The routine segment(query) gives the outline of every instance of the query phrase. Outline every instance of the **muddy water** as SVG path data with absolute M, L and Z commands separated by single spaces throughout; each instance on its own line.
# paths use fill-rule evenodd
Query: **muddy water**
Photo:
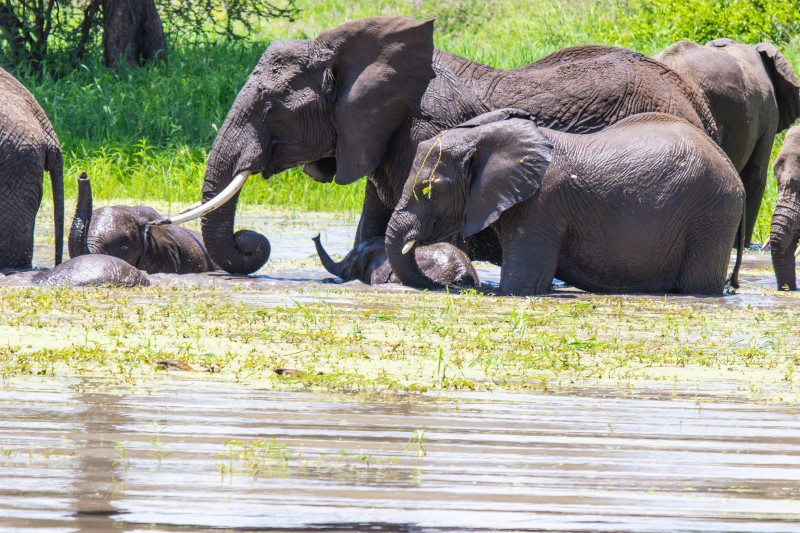
M 238 389 L 229 384 L 169 378 L 148 389 L 117 390 L 97 381 L 33 380 L 6 382 L 0 392 L 0 531 L 178 531 L 217 528 L 297 530 L 425 531 L 498 530 L 630 531 L 797 531 L 800 523 L 800 414 L 797 408 L 678 400 L 559 396 L 477 394 L 399 399 L 346 397 Z
M 237 217 L 237 227 L 259 231 L 270 239 L 272 250 L 270 260 L 263 269 L 251 276 L 231 276 L 223 272 L 217 272 L 182 276 L 161 274 L 150 276 L 155 285 L 234 287 L 238 290 L 231 298 L 255 305 L 292 305 L 296 302 L 319 300 L 310 290 L 327 288 L 325 284 L 335 281 L 320 265 L 311 237 L 319 233 L 326 248 L 334 257 L 341 257 L 351 249 L 358 219 L 343 219 L 336 215 L 313 213 L 288 215 L 264 214 L 246 211 Z M 743 287 L 736 294 L 717 297 L 669 296 L 675 302 L 693 305 L 715 304 L 759 308 L 800 308 L 800 298 L 793 298 L 777 293 L 769 253 L 747 252 L 744 258 L 741 279 Z M 44 215 L 37 223 L 33 266 L 37 269 L 52 267 L 52 225 Z M 500 282 L 500 268 L 487 263 L 476 263 L 476 269 L 483 284 L 490 290 Z M 565 285 L 556 280 L 551 297 L 569 299 L 591 297 L 581 291 Z M 415 291 L 398 285 L 371 287 L 353 281 L 342 285 L 347 291 Z M 0 275 L 0 285 L 30 285 L 34 272 L 24 272 L 11 275 Z M 347 306 L 349 302 L 346 294 L 334 297 L 329 294 L 324 297 L 331 305 Z M 180 211 L 179 207 L 159 210 L 164 213 Z M 663 299 L 663 295 L 644 297 Z M 731 268 L 735 259 L 734 254 L 731 258 Z M 297 291 L 302 291 L 306 295 L 298 295 Z M 71 212 L 66 218 L 71 221 Z

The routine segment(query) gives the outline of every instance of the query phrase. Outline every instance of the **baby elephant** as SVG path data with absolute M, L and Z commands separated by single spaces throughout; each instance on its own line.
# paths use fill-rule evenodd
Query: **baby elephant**
M 319 256 L 326 270 L 346 282 L 357 279 L 366 284 L 373 285 L 400 282 L 392 270 L 387 258 L 384 237 L 375 237 L 358 245 L 340 262 L 333 261 L 321 244 L 319 235 L 313 238 Z M 421 246 L 415 249 L 415 260 L 423 275 L 429 280 L 441 286 L 450 285 L 465 287 L 476 287 L 479 283 L 478 276 L 468 257 L 462 250 L 448 243 L 436 243 L 428 246 Z
M 207 253 L 199 234 L 176 225 L 154 226 L 149 224 L 163 219 L 153 208 L 138 206 L 120 206 L 104 207 L 92 212 L 92 193 L 89 179 L 84 172 L 78 179 L 78 202 L 68 241 L 70 257 L 74 258 L 86 254 L 104 254 L 120 258 L 139 269 L 151 273 L 193 273 L 210 271 L 216 268 Z
M 401 199 L 388 225 L 387 254 L 396 275 L 405 283 L 424 288 L 431 285 L 418 271 L 415 262 L 406 254 L 415 244 L 441 241 L 459 231 L 465 238 L 489 226 L 497 233 L 502 247 L 501 294 L 534 295 L 549 292 L 554 275 L 577 288 L 597 292 L 638 292 L 720 294 L 724 289 L 731 244 L 739 228 L 737 263 L 730 282 L 736 288 L 743 236 L 744 192 L 739 176 L 723 152 L 700 130 L 678 117 L 653 112 L 629 117 L 601 131 L 589 134 L 571 134 L 537 127 L 525 111 L 504 109 L 482 115 L 420 144 Z
M 35 284 L 57 286 L 61 287 L 104 286 L 124 287 L 149 286 L 150 281 L 146 274 L 119 258 L 100 254 L 91 254 L 74 258 L 53 268 L 35 275 L 32 279 Z
M 773 265 L 777 280 L 778 290 L 796 290 L 795 253 L 800 237 L 800 124 L 791 128 L 787 133 L 782 147 L 774 166 L 776 176 L 778 184 L 778 197 L 771 223 L 771 228 L 769 240 Z

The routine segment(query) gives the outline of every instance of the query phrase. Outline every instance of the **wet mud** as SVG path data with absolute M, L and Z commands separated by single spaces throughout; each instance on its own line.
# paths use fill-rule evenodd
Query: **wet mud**
M 774 533 L 796 531 L 800 515 L 800 412 L 796 407 L 700 402 L 690 398 L 619 399 L 600 396 L 479 394 L 390 398 L 267 392 L 175 377 L 131 392 L 96 380 L 26 379 L 5 382 L 0 389 L 0 531 L 203 531 L 215 529 L 302 531 L 332 530 L 425 532 L 444 531 L 760 531 Z

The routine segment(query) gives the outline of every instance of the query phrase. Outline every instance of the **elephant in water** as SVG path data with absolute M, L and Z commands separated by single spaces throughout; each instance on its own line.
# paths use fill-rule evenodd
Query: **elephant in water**
M 782 147 L 774 166 L 776 176 L 778 184 L 778 197 L 771 223 L 770 242 L 772 260 L 779 290 L 796 290 L 795 254 L 800 238 L 800 125 L 792 127 L 787 133 Z
M 194 273 L 215 270 L 215 266 L 206 251 L 199 233 L 177 226 L 157 226 L 152 224 L 163 219 L 153 208 L 138 206 L 118 206 L 104 207 L 92 212 L 92 192 L 89 178 L 84 172 L 78 179 L 78 198 L 76 211 L 69 236 L 68 244 L 70 256 L 74 258 L 87 254 L 103 254 L 117 257 L 148 273 Z
M 540 126 L 578 133 L 596 132 L 630 115 L 656 110 L 681 117 L 716 139 L 715 122 L 702 98 L 668 67 L 639 53 L 615 47 L 588 45 L 567 48 L 528 65 L 508 70 L 494 69 L 433 47 L 433 22 L 397 17 L 356 20 L 322 32 L 316 39 L 272 42 L 266 50 L 231 107 L 209 154 L 202 192 L 204 206 L 172 219 L 175 224 L 202 216 L 202 234 L 210 256 L 226 272 L 246 274 L 257 271 L 269 258 L 269 240 L 253 231 L 233 231 L 238 191 L 252 173 L 267 177 L 304 164 L 304 172 L 318 181 L 348 184 L 368 175 L 367 189 L 355 244 L 385 236 L 388 222 L 400 198 L 419 143 L 445 130 L 490 110 L 511 107 L 521 108 L 534 115 Z M 503 254 L 494 232 L 486 231 L 473 235 L 465 246 L 471 259 L 501 263 Z
M 721 149 L 699 129 L 680 118 L 655 112 L 628 117 L 598 133 L 578 135 L 538 127 L 526 111 L 510 109 L 487 113 L 420 144 L 400 202 L 389 223 L 385 249 L 394 272 L 404 283 L 423 288 L 436 287 L 419 272 L 416 262 L 408 253 L 415 245 L 439 241 L 459 232 L 466 237 L 489 227 L 496 232 L 503 247 L 500 293 L 512 295 L 535 295 L 549 292 L 554 276 L 578 288 L 596 292 L 636 292 L 720 294 L 724 289 L 731 244 L 739 228 L 739 251 L 730 284 L 736 288 L 743 244 L 744 190 L 737 173 Z
M 338 263 L 332 260 L 320 242 L 320 237 L 318 234 L 313 240 L 322 263 L 326 270 L 346 282 L 357 279 L 366 284 L 374 285 L 388 283 L 401 283 L 393 272 L 387 258 L 384 238 L 376 237 L 361 243 L 347 254 L 345 258 Z M 462 287 L 475 287 L 479 285 L 479 278 L 467 255 L 454 245 L 446 243 L 433 243 L 435 244 L 415 248 L 415 260 L 426 278 L 441 286 L 450 285 Z
M 150 286 L 150 281 L 146 274 L 120 258 L 99 254 L 92 254 L 77 257 L 51 269 L 36 274 L 31 280 L 36 284 L 64 287 L 99 286 L 129 287 Z
M 800 115 L 800 84 L 790 64 L 775 46 L 769 43 L 753 45 L 739 44 L 730 39 L 716 39 L 703 46 L 692 42 L 682 41 L 672 44 L 655 58 L 675 70 L 703 96 L 714 118 L 719 131 L 721 145 L 739 173 L 745 188 L 747 211 L 746 245 L 750 243 L 766 184 L 769 161 L 775 135 L 789 127 Z
M 63 163 L 59 141 L 45 113 L 32 95 L 22 84 L 0 67 L 0 269 L 29 269 L 32 265 L 35 219 L 42 200 L 44 170 L 49 172 L 53 195 L 55 236 L 55 265 L 62 263 L 64 214 Z

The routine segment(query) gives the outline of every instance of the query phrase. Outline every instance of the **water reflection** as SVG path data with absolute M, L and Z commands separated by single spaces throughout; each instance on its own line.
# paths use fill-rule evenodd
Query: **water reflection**
M 1 392 L 0 450 L 13 450 L 0 461 L 0 529 L 38 528 L 70 531 L 197 530 L 228 528 L 243 530 L 451 531 L 474 530 L 655 531 L 795 531 L 800 515 L 800 413 L 796 408 L 728 403 L 699 403 L 695 400 L 625 399 L 597 396 L 556 396 L 481 394 L 390 399 L 273 392 L 237 388 L 210 377 L 197 382 L 170 377 L 155 386 L 131 391 L 89 390 L 74 393 L 75 383 L 55 380 L 7 382 Z

